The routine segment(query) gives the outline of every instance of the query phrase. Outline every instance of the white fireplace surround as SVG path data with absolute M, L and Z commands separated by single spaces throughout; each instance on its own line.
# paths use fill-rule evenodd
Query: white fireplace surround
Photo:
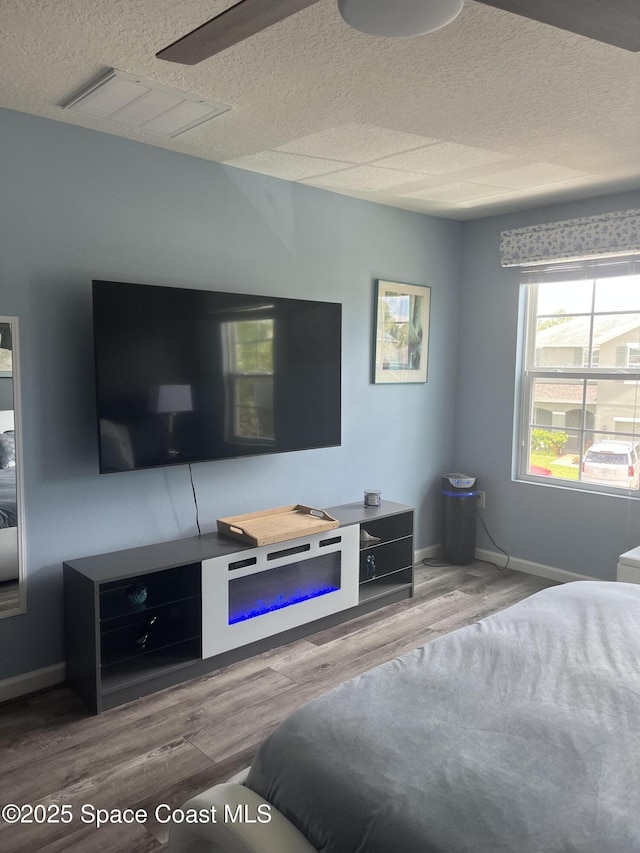
M 202 657 L 207 658 L 322 618 L 357 605 L 359 593 L 359 525 L 350 525 L 303 538 L 245 550 L 234 554 L 212 558 L 202 562 L 202 610 L 203 614 Z M 331 554 L 339 554 L 339 588 L 230 623 L 230 582 L 245 578 L 251 578 L 285 566 L 292 566 Z M 310 566 L 303 569 L 305 573 L 314 571 Z

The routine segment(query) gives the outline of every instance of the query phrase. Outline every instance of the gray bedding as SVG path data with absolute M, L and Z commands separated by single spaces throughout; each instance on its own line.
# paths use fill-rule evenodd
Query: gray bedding
M 356 678 L 297 711 L 264 742 L 255 758 L 246 784 L 281 810 L 322 853 L 635 853 L 640 850 L 640 586 L 601 582 L 577 582 L 544 590 L 498 614 L 426 644 L 422 648 Z
M 4 468 L 0 470 L 0 529 L 7 527 L 16 527 L 16 512 L 17 508 L 16 497 L 16 468 Z

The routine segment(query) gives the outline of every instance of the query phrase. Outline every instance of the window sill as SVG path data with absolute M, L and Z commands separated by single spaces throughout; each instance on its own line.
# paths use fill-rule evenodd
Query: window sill
M 512 477 L 512 482 L 529 485 L 533 484 L 547 488 L 560 489 L 564 491 L 568 491 L 578 494 L 582 494 L 635 501 L 640 500 L 640 492 L 632 493 L 621 490 L 615 491 L 599 488 L 591 484 L 571 484 L 561 480 L 553 478 L 522 475 L 516 475 Z

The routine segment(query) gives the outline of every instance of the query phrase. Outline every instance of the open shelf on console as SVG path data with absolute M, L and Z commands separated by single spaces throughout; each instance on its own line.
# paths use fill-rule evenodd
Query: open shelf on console
M 200 596 L 200 563 L 194 563 L 144 575 L 102 584 L 99 591 L 101 631 L 110 627 L 110 621 L 139 615 L 146 612 L 151 613 L 163 606 L 176 603 L 188 598 Z M 140 605 L 130 601 L 129 594 L 137 585 L 145 590 L 146 598 Z
M 403 590 L 409 590 L 412 588 L 413 578 L 412 568 L 409 567 L 361 583 L 359 589 L 359 603 L 368 602 L 378 598 L 386 597 Z
M 199 636 L 188 639 L 176 644 L 151 651 L 136 658 L 131 658 L 112 665 L 103 667 L 101 673 L 101 690 L 104 695 L 168 674 L 191 665 L 199 661 L 201 656 L 201 641 Z

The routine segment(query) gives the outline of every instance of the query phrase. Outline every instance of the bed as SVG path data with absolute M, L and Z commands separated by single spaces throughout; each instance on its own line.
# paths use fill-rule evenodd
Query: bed
M 216 808 L 216 823 L 174 824 L 170 834 L 170 853 L 316 853 L 633 853 L 640 850 L 640 585 L 595 581 L 571 583 L 543 590 L 501 612 L 445 636 L 342 685 L 293 713 L 261 746 L 247 774 L 193 798 L 184 808 Z M 224 820 L 239 803 L 256 822 Z M 261 824 L 259 807 L 270 810 L 271 820 Z

